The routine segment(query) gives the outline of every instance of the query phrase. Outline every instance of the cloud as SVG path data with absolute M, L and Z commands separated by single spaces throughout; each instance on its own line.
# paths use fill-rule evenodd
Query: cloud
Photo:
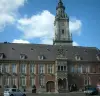
M 43 37 L 42 39 L 41 37 L 41 42 L 39 43 L 44 44 L 48 44 L 52 45 L 53 43 L 53 39 L 51 39 L 47 37 Z
M 30 39 L 35 38 L 42 38 L 46 36 L 46 37 L 51 38 L 53 37 L 54 31 L 54 24 L 53 26 L 54 20 L 54 15 L 49 12 L 50 11 L 45 10 L 44 11 L 36 15 L 34 15 L 30 18 L 23 18 L 19 20 L 18 19 L 18 24 L 17 28 L 23 32 L 24 34 L 24 38 Z
M 7 24 L 13 24 L 16 20 L 16 18 L 18 14 L 16 13 L 18 13 L 18 9 L 22 6 L 23 6 L 26 0 L 0 0 L 0 31 L 2 31 L 5 27 Z
M 31 43 L 29 41 L 20 39 L 14 39 L 12 43 Z
M 76 18 L 72 18 L 69 23 L 69 28 L 71 33 L 75 33 L 79 35 L 81 34 L 81 30 L 82 24 L 81 20 L 77 20 Z
M 46 10 L 45 10 L 39 14 L 35 15 L 34 15 L 30 18 L 26 18 L 26 17 L 19 20 L 18 19 L 18 23 L 17 28 L 21 31 L 23 32 L 24 36 L 22 36 L 26 39 L 39 38 L 40 38 L 41 42 L 39 43 L 46 44 L 53 44 L 54 30 L 54 24 L 53 26 L 54 22 L 55 16 L 48 11 Z M 81 32 L 81 28 L 82 24 L 80 20 L 76 19 L 72 19 L 69 24 L 70 30 L 72 33 L 76 33 L 75 32 L 79 34 Z M 75 42 L 73 42 L 73 46 L 77 46 L 79 45 Z
M 78 43 L 74 41 L 73 44 L 73 46 L 79 46 L 79 44 Z
M 52 42 L 54 35 L 54 24 L 55 16 L 47 10 L 42 11 L 41 13 L 34 15 L 33 16 L 29 18 L 25 17 L 18 20 L 18 24 L 17 27 L 22 33 L 23 31 L 23 35 L 22 38 L 27 39 L 39 38 L 41 39 L 41 43 L 48 44 L 46 43 L 52 44 Z M 82 20 L 75 19 L 75 18 L 71 20 L 69 24 L 70 30 L 72 33 L 79 33 L 81 29 L 82 24 L 81 21 Z

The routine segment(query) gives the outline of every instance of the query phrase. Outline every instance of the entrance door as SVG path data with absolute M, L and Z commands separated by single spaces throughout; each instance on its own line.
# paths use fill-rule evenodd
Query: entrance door
M 54 92 L 55 91 L 54 88 L 54 82 L 52 81 L 48 81 L 46 84 L 46 88 L 47 92 Z

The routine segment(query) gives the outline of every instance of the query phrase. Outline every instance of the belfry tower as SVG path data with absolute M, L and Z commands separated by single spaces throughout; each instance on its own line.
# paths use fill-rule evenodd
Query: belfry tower
M 54 23 L 55 29 L 55 36 L 53 42 L 54 45 L 68 45 L 72 46 L 72 45 L 73 40 L 72 42 L 72 36 L 70 32 L 69 31 L 69 18 L 65 12 L 65 8 L 62 1 L 63 0 L 59 0 L 58 4 L 56 8 L 56 14 Z

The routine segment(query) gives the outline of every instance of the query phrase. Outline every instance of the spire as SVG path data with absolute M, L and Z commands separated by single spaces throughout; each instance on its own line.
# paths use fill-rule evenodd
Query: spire
M 62 0 L 59 0 L 58 5 L 56 9 L 61 8 L 63 8 L 65 11 L 65 8 L 63 4 Z
M 65 6 L 63 4 L 62 0 L 59 0 L 56 8 L 56 18 L 64 18 L 62 19 L 67 18 L 67 14 L 65 12 Z
M 62 2 L 62 0 L 59 0 L 59 2 Z

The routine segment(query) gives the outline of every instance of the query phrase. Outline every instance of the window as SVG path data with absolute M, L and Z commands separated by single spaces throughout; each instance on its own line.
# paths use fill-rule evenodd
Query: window
M 62 34 L 64 34 L 64 30 L 62 30 Z
M 52 64 L 49 64 L 48 67 L 48 73 L 52 73 Z
M 39 61 L 40 60 L 43 60 L 45 58 L 43 57 L 45 56 L 42 55 L 38 56 Z
M 20 68 L 21 66 L 21 73 L 26 73 L 26 64 L 21 64 Z
M 51 49 L 47 48 L 48 51 L 51 51 L 49 50 Z
M 21 84 L 22 86 L 26 86 L 26 77 L 22 77 L 21 80 Z
M 4 65 L 0 64 L 0 71 L 2 74 L 3 70 L 3 66 Z
M 0 54 L 0 59 L 3 59 L 3 55 L 5 54 L 1 53 Z
M 78 66 L 79 65 L 75 64 L 72 66 L 72 70 L 71 68 L 72 72 L 73 72 L 77 73 L 78 71 Z
M 100 60 L 100 53 L 96 55 L 98 61 L 99 60 Z
M 58 66 L 58 71 L 60 71 L 60 66 Z
M 33 77 L 30 77 L 30 86 L 33 86 L 35 83 L 35 81 Z
M 12 64 L 12 73 L 16 73 L 17 71 L 16 64 Z
M 75 58 L 75 60 L 81 60 L 80 56 L 78 55 L 76 55 Z
M 84 85 L 90 85 L 90 77 L 84 77 Z
M 63 71 L 63 66 L 61 66 L 61 71 Z
M 84 64 L 82 67 L 82 72 L 85 73 L 86 73 L 86 66 Z
M 25 57 L 25 54 L 20 54 L 20 59 L 25 59 L 26 55 Z
M 99 74 L 100 72 L 100 67 L 99 69 Z
M 45 84 L 44 77 L 40 77 L 40 86 L 45 86 Z
M 66 71 L 66 66 L 64 66 L 64 71 Z
M 80 65 L 78 65 L 78 73 L 82 73 L 82 66 Z
M 31 52 L 32 51 L 35 49 L 31 48 Z
M 8 73 L 9 73 L 9 66 L 10 65 L 6 64 L 4 66 L 4 71 Z
M 75 67 L 71 66 L 71 72 L 74 72 L 74 68 Z
M 6 80 L 5 85 L 6 85 L 10 86 L 9 85 L 10 78 L 8 77 L 6 77 Z
M 93 74 L 94 73 L 96 73 L 96 68 L 94 66 L 92 69 Z
M 16 77 L 13 77 L 12 80 L 13 85 L 16 85 Z
M 39 74 L 44 73 L 44 64 L 40 64 L 39 67 L 39 73 L 41 73 Z
M 87 66 L 86 71 L 87 72 L 89 73 L 90 71 L 90 66 Z
M 13 47 L 12 50 L 15 50 Z
M 30 73 L 34 73 L 34 67 L 35 65 L 34 64 L 30 64 Z

